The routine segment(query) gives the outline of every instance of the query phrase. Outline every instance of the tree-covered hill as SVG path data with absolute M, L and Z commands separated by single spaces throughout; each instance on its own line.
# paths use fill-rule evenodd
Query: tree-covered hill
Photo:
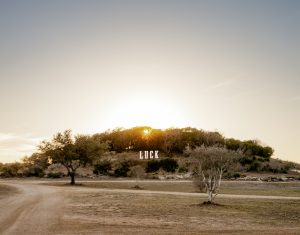
M 211 132 L 189 127 L 183 128 L 171 128 L 163 130 L 159 129 L 154 129 L 147 126 L 143 126 L 141 127 L 136 127 L 128 129 L 124 129 L 120 128 L 109 131 L 103 133 L 97 134 L 101 139 L 109 142 L 109 150 L 112 151 L 121 152 L 131 150 L 131 151 L 150 150 L 158 150 L 166 154 L 171 155 L 175 153 L 183 153 L 188 148 L 193 148 L 204 145 L 205 147 L 216 146 L 222 146 L 227 149 L 236 151 L 239 150 L 243 152 L 246 156 L 255 156 L 263 160 L 268 160 L 272 155 L 274 151 L 270 146 L 264 146 L 255 140 L 251 140 L 243 141 L 231 138 L 228 139 L 218 132 Z
M 274 151 L 272 147 L 264 145 L 256 140 L 240 140 L 231 138 L 227 138 L 218 132 L 212 132 L 190 127 L 183 128 L 155 129 L 148 126 L 139 126 L 127 129 L 119 128 L 92 135 L 81 135 L 73 136 L 70 129 L 62 133 L 58 133 L 50 140 L 45 140 L 37 147 L 37 151 L 30 156 L 24 157 L 21 162 L 4 164 L 0 164 L 0 176 L 4 177 L 21 176 L 54 176 L 49 169 L 55 165 L 62 165 L 65 169 L 65 174 L 69 175 L 74 180 L 78 168 L 82 168 L 87 166 L 91 168 L 91 174 L 106 174 L 112 176 L 124 176 L 135 175 L 137 170 L 139 171 L 143 170 L 147 173 L 154 172 L 159 170 L 181 173 L 189 171 L 194 168 L 190 164 L 186 153 L 194 150 L 198 148 L 217 148 L 228 152 L 235 158 L 230 170 L 232 174 L 238 175 L 244 172 L 288 173 L 290 169 L 300 166 L 294 163 L 278 160 L 271 158 Z M 158 150 L 161 159 L 156 161 L 139 160 L 138 155 L 138 151 L 146 151 Z

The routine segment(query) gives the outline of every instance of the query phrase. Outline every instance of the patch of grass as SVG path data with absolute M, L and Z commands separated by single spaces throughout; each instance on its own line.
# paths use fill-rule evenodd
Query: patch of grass
M 300 202 L 297 200 L 284 201 L 282 200 L 243 200 L 239 199 L 234 203 L 229 200 L 227 202 L 230 208 L 237 211 L 247 214 L 250 219 L 256 223 L 262 224 L 267 223 L 271 225 L 279 225 L 277 224 L 285 225 L 300 224 L 300 212 L 299 210 L 300 206 Z
M 274 183 L 268 182 L 251 182 L 229 181 L 223 181 L 220 190 L 220 194 L 252 195 L 261 195 L 284 196 L 300 196 L 300 182 L 278 182 Z M 138 182 L 139 186 L 145 190 L 161 191 L 176 192 L 191 192 L 189 193 L 200 192 L 196 188 L 191 181 L 183 181 L 179 182 L 173 181 L 144 181 L 142 180 Z M 83 182 L 82 186 L 96 188 L 125 189 L 131 189 L 138 183 L 135 181 L 123 181 L 97 182 L 89 181 L 91 182 Z M 48 184 L 56 185 L 60 185 L 65 183 L 59 183 L 53 182 Z M 80 181 L 79 180 L 78 184 L 82 183 Z
M 237 234 L 293 234 L 300 229 L 300 201 L 248 199 L 217 199 L 218 206 L 212 205 L 203 205 L 199 206 L 205 199 L 201 199 L 197 197 L 189 197 L 170 195 L 164 195 L 148 194 L 142 195 L 138 194 L 111 192 L 80 192 L 69 197 L 66 205 L 69 218 L 76 213 L 76 223 L 93 223 L 94 228 L 101 230 L 102 226 L 115 226 L 128 229 L 128 234 L 138 227 L 143 233 L 152 234 L 161 234 L 162 228 L 165 228 L 167 234 L 204 234 L 199 231 L 213 231 L 216 233 L 231 231 Z
M 136 185 L 132 187 L 132 189 L 136 189 L 140 190 L 144 189 L 142 187 L 136 184 Z
M 219 193 L 226 194 L 234 194 L 255 195 L 262 195 L 285 196 L 300 196 L 300 182 L 249 182 L 229 181 L 224 181 L 221 186 L 221 192 Z

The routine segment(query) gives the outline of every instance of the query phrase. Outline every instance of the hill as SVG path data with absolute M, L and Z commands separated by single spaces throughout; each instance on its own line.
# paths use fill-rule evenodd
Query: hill
M 212 132 L 190 127 L 183 128 L 155 129 L 148 126 L 141 126 L 128 129 L 120 128 L 88 136 L 79 135 L 75 137 L 69 136 L 71 142 L 73 139 L 74 155 L 89 157 L 90 161 L 84 164 L 79 166 L 78 174 L 92 177 L 97 175 L 120 176 L 124 177 L 129 176 L 156 177 L 171 173 L 182 174 L 191 176 L 193 173 L 193 165 L 191 165 L 187 152 L 201 146 L 205 148 L 221 148 L 229 152 L 236 157 L 225 172 L 224 177 L 233 179 L 256 174 L 262 174 L 270 176 L 280 174 L 298 175 L 297 169 L 300 170 L 299 164 L 294 163 L 271 158 L 274 152 L 272 147 L 263 145 L 258 140 L 240 140 L 231 138 L 227 138 L 218 132 Z M 0 176 L 5 177 L 23 176 L 52 177 L 58 177 L 70 174 L 67 167 L 65 171 L 62 162 L 53 162 L 48 153 L 44 152 L 40 149 L 35 153 L 23 158 L 22 162 L 3 164 L 0 163 Z M 155 151 L 159 152 L 159 159 L 155 159 L 143 160 L 139 159 L 139 151 Z M 102 145 L 102 151 L 95 152 L 95 147 Z M 71 162 L 79 162 L 81 158 L 75 158 Z M 48 140 L 48 145 L 52 142 Z

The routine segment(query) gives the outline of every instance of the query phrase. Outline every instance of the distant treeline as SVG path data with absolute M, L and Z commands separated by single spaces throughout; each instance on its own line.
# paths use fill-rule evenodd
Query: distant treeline
M 265 159 L 269 159 L 272 155 L 274 151 L 271 147 L 261 145 L 257 140 L 251 140 L 243 141 L 231 138 L 228 139 L 218 132 L 211 132 L 189 127 L 185 128 L 172 128 L 163 130 L 159 129 L 155 129 L 146 126 L 136 127 L 128 129 L 119 128 L 95 135 L 108 142 L 110 151 L 122 152 L 130 150 L 130 151 L 151 150 L 158 150 L 168 155 L 175 153 L 178 154 L 182 153 L 188 148 L 194 148 L 198 146 L 203 146 L 207 147 L 214 146 L 223 146 L 228 149 L 236 151 L 239 150 L 247 156 L 256 156 Z
M 177 159 L 185 159 L 184 153 L 200 146 L 208 148 L 213 148 L 218 147 L 239 154 L 238 165 L 241 167 L 236 171 L 240 172 L 247 171 L 265 171 L 277 173 L 285 173 L 293 166 L 290 164 L 285 164 L 269 162 L 274 150 L 270 147 L 261 145 L 258 141 L 252 140 L 243 141 L 230 138 L 226 138 L 218 132 L 211 132 L 189 127 L 185 128 L 154 129 L 147 126 L 141 126 L 128 129 L 120 128 L 92 135 L 82 135 L 72 136 L 71 131 L 68 130 L 63 133 L 57 133 L 52 140 L 43 141 L 38 147 L 38 150 L 30 156 L 24 157 L 21 162 L 2 164 L 0 162 L 0 176 L 4 177 L 23 176 L 37 176 L 41 177 L 45 175 L 46 169 L 53 164 L 62 164 L 67 170 L 69 175 L 74 177 L 76 169 L 88 165 L 94 167 L 94 173 L 100 173 L 113 171 L 113 175 L 118 176 L 126 175 L 129 168 L 136 165 L 141 165 L 148 172 L 158 169 L 169 170 L 168 165 L 173 166 L 172 171 L 178 168 L 176 160 L 162 160 L 158 162 L 150 162 L 146 167 L 143 161 L 134 163 L 122 160 L 118 161 L 111 165 L 110 159 L 103 161 L 103 153 L 110 155 L 119 154 L 127 155 L 133 152 L 144 150 L 160 150 L 160 155 L 164 158 L 171 158 L 175 155 Z M 182 172 L 186 167 L 182 162 L 177 171 Z

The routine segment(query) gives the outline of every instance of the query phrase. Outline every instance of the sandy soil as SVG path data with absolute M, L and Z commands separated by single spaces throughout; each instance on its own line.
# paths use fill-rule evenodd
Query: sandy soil
M 60 229 L 60 217 L 63 213 L 63 205 L 64 197 L 63 192 L 51 187 L 34 185 L 29 183 L 11 183 L 8 184 L 17 188 L 19 192 L 7 197 L 3 198 L 0 202 L 1 213 L 0 216 L 0 234 L 50 234 L 54 233 Z
M 128 234 L 200 234 L 213 234 L 217 233 L 228 234 L 258 234 L 284 234 L 300 234 L 300 227 L 294 223 L 300 222 L 298 213 L 295 218 L 285 218 L 292 223 L 285 225 L 284 223 L 272 226 L 272 221 L 265 223 L 256 220 L 255 216 L 246 216 L 247 211 L 241 211 L 233 206 L 221 208 L 217 216 L 212 211 L 194 206 L 201 196 L 205 198 L 206 194 L 190 193 L 136 190 L 122 189 L 105 189 L 70 186 L 61 187 L 42 185 L 37 182 L 23 181 L 13 181 L 5 182 L 1 181 L 0 183 L 17 188 L 18 192 L 0 198 L 0 234 Z M 230 195 L 218 195 L 225 200 L 240 199 L 257 200 L 281 200 L 293 203 L 295 206 L 299 206 L 300 197 L 265 196 L 245 195 Z

